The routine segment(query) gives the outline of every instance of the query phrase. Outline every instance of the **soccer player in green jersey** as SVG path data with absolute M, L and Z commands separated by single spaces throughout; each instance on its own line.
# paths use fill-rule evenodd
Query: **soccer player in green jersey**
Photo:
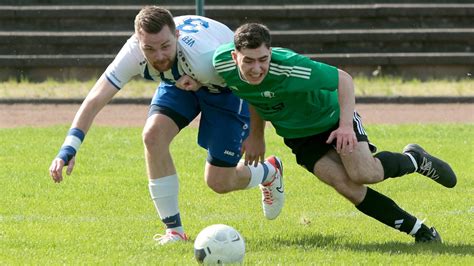
M 213 63 L 216 69 L 236 95 L 245 100 L 251 105 L 251 131 L 263 131 L 265 120 L 271 122 L 280 136 L 295 155 L 297 162 L 352 203 L 363 213 L 385 224 L 415 237 L 415 242 L 441 242 L 441 238 L 434 227 L 430 228 L 420 220 L 403 210 L 391 199 L 366 186 L 391 178 L 417 172 L 430 178 L 446 187 L 455 187 L 456 177 L 450 166 L 445 162 L 429 154 L 417 144 L 408 144 L 401 153 L 383 151 L 375 154 L 375 147 L 370 143 L 362 125 L 361 118 L 355 110 L 354 84 L 350 75 L 338 68 L 315 61 L 287 49 L 271 47 L 271 37 L 268 29 L 263 24 L 249 23 L 238 28 L 234 34 L 234 42 L 220 46 L 214 53 Z M 255 143 L 264 143 L 263 133 L 251 135 Z

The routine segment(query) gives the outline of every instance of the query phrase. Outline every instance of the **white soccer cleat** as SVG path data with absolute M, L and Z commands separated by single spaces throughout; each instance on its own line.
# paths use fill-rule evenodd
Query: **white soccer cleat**
M 278 217 L 283 207 L 285 199 L 284 191 L 283 176 L 283 166 L 281 160 L 275 156 L 271 156 L 266 160 L 275 167 L 276 171 L 277 172 L 273 175 L 273 179 L 269 182 L 259 185 L 260 189 L 262 192 L 262 203 L 264 215 L 267 219 L 272 220 Z
M 170 229 L 167 229 L 165 235 L 159 234 L 154 235 L 153 239 L 159 244 L 162 245 L 173 243 L 179 241 L 186 241 L 188 240 L 188 236 L 185 233 L 181 234 L 177 232 Z

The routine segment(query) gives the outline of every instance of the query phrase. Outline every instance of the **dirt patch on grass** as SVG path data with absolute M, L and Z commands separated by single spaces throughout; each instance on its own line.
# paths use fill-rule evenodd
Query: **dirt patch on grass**
M 392 124 L 433 123 L 474 123 L 474 104 L 359 104 L 355 107 L 361 115 L 365 124 Z M 0 128 L 27 127 L 42 127 L 56 125 L 70 125 L 79 107 L 77 104 L 60 104 L 56 105 L 52 104 L 2 104 L 0 107 Z M 115 126 L 120 126 L 127 127 L 131 126 L 142 127 L 147 117 L 148 105 L 120 104 L 109 104 L 99 113 L 92 125 Z M 197 125 L 198 119 L 193 121 L 193 125 Z

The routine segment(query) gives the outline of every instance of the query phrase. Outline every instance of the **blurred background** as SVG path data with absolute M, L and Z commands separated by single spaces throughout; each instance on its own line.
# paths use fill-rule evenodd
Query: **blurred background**
M 355 76 L 376 77 L 387 75 L 424 80 L 433 79 L 470 79 L 474 71 L 474 1 L 452 0 L 419 0 L 415 1 L 401 0 L 360 0 L 356 1 L 342 0 L 219 0 L 164 0 L 148 1 L 118 0 L 114 1 L 96 0 L 2 0 L 0 4 L 0 81 L 14 80 L 43 81 L 48 79 L 63 80 L 94 80 L 101 74 L 133 32 L 133 19 L 143 5 L 159 5 L 169 9 L 175 16 L 200 13 L 224 23 L 233 30 L 244 22 L 261 22 L 269 27 L 273 35 L 273 45 L 289 48 L 319 61 L 334 65 L 347 71 Z

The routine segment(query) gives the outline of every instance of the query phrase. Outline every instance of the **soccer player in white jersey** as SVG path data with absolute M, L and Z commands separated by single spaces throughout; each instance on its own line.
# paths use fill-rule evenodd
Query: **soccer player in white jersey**
M 147 120 L 143 132 L 143 138 L 150 194 L 161 220 L 166 226 L 166 234 L 154 236 L 159 245 L 188 239 L 182 226 L 178 203 L 178 178 L 169 149 L 169 145 L 176 135 L 201 112 L 201 117 L 198 136 L 198 144 L 209 151 L 205 168 L 205 179 L 209 187 L 218 193 L 222 193 L 259 186 L 262 191 L 262 202 L 264 214 L 267 219 L 275 219 L 281 211 L 284 200 L 281 161 L 273 155 L 264 161 L 262 156 L 254 146 L 253 128 L 249 131 L 249 111 L 246 103 L 231 93 L 212 66 L 212 57 L 216 48 L 220 45 L 233 40 L 233 32 L 220 22 L 203 17 L 190 15 L 173 18 L 168 10 L 154 6 L 147 6 L 142 9 L 135 18 L 135 34 L 128 40 L 114 60 L 98 80 L 78 110 L 67 136 L 56 158 L 52 162 L 49 170 L 54 182 L 63 181 L 62 169 L 67 165 L 66 173 L 71 175 L 75 162 L 75 156 L 96 115 L 131 78 L 140 75 L 146 79 L 160 82 L 151 103 Z M 245 151 L 245 159 L 241 161 L 241 156 Z

